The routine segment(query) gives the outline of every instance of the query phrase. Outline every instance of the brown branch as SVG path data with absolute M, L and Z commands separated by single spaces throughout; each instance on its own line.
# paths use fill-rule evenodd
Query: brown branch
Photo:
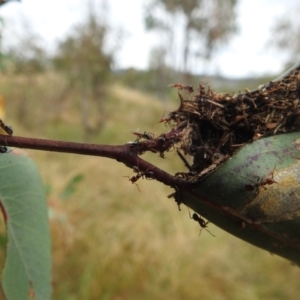
M 14 136 L 0 135 L 0 145 L 21 148 L 46 151 L 50 151 L 66 153 L 70 153 L 84 155 L 105 157 L 107 158 L 114 159 L 125 164 L 128 168 L 136 168 L 142 172 L 151 172 L 152 177 L 158 181 L 172 187 L 178 187 L 189 186 L 191 183 L 171 175 L 148 162 L 138 156 L 136 150 L 136 145 L 143 145 L 143 152 L 148 151 L 152 151 L 152 148 L 147 150 L 146 142 L 137 143 L 133 145 L 132 144 L 118 145 L 108 145 L 92 144 L 71 142 L 43 139 L 39 139 Z M 155 147 L 155 142 L 151 140 L 151 147 Z

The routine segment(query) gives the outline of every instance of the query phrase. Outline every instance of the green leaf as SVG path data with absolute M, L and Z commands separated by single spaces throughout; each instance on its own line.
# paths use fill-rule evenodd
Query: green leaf
M 47 211 L 47 205 L 43 185 L 37 169 L 32 160 L 25 154 L 19 150 L 15 149 L 13 151 L 0 155 L 0 191 L 1 207 L 6 221 L 8 242 L 7 247 L 7 254 L 4 266 L 1 283 L 5 295 L 8 300 L 33 299 L 40 300 L 46 300 L 51 298 L 51 269 L 50 234 Z
M 288 259 L 300 266 L 300 156 L 300 133 L 293 133 L 274 136 L 258 140 L 245 146 L 230 159 L 191 189 L 181 189 L 181 201 L 201 215 L 218 226 L 232 234 L 252 244 Z

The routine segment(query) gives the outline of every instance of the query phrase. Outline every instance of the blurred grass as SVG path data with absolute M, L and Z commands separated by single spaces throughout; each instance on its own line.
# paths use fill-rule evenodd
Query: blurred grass
M 53 300 L 98 299 L 202 299 L 298 299 L 298 283 L 299 269 L 293 266 L 287 261 L 243 242 L 210 224 L 209 229 L 216 237 L 212 236 L 204 230 L 199 234 L 200 229 L 197 223 L 191 220 L 185 207 L 179 212 L 174 201 L 166 197 L 172 190 L 152 180 L 139 180 L 138 184 L 141 191 L 124 176 L 133 176 L 132 171 L 123 165 L 108 159 L 38 151 L 28 151 L 37 163 L 48 191 L 48 196 L 53 244 Z M 65 100 L 63 106 L 55 101 L 55 92 L 59 92 L 61 80 L 49 75 L 49 77 L 40 78 L 28 86 L 28 81 L 17 78 L 1 78 L 0 92 L 7 100 L 7 123 L 13 126 L 15 135 L 84 141 L 75 93 Z M 103 129 L 91 142 L 95 143 L 122 144 L 135 138 L 129 132 L 135 130 L 160 133 L 168 130 L 161 124 L 157 124 L 164 111 L 173 107 L 164 107 L 157 99 L 119 85 L 113 85 L 107 98 L 107 113 L 109 117 Z M 154 154 L 145 156 L 155 164 L 173 173 L 184 168 L 174 152 L 170 152 L 164 160 Z M 21 102 L 27 100 L 24 119 L 17 118 Z M 72 188 L 72 192 L 62 196 L 67 188 L 76 176 L 82 178 Z M 175 91 L 174 96 L 170 101 L 174 108 L 178 104 Z

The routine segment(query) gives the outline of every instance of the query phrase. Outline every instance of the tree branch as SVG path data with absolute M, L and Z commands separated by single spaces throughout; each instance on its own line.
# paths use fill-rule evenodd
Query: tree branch
M 133 169 L 138 172 L 151 174 L 151 178 L 155 179 L 160 182 L 172 187 L 182 187 L 191 185 L 191 183 L 171 175 L 139 157 L 138 154 L 141 154 L 147 151 L 155 152 L 166 151 L 166 145 L 171 145 L 171 139 L 174 139 L 174 131 L 172 134 L 168 133 L 164 135 L 164 141 L 162 141 L 162 137 L 148 141 L 130 143 L 123 145 L 107 145 L 93 144 L 70 142 L 22 137 L 4 135 L 0 135 L 0 145 L 21 148 L 46 151 L 50 151 L 66 153 L 104 157 L 116 160 L 123 163 L 128 167 Z

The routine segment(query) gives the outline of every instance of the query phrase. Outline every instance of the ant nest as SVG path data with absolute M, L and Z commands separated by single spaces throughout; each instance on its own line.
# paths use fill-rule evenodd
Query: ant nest
M 280 80 L 270 82 L 253 91 L 246 89 L 244 93 L 234 94 L 224 94 L 213 91 L 210 87 L 199 84 L 198 90 L 195 94 L 192 86 L 177 84 L 170 85 L 177 88 L 180 101 L 179 109 L 170 112 L 168 116 L 160 120 L 171 125 L 173 131 L 181 131 L 181 136 L 178 150 L 194 158 L 187 173 L 177 172 L 176 176 L 189 180 L 197 180 L 212 170 L 230 157 L 243 146 L 257 139 L 271 135 L 299 131 L 300 127 L 300 111 L 299 107 L 300 89 L 300 67 L 293 70 L 286 76 Z M 180 91 L 185 91 L 185 97 Z M 179 157 L 183 157 L 181 152 Z

